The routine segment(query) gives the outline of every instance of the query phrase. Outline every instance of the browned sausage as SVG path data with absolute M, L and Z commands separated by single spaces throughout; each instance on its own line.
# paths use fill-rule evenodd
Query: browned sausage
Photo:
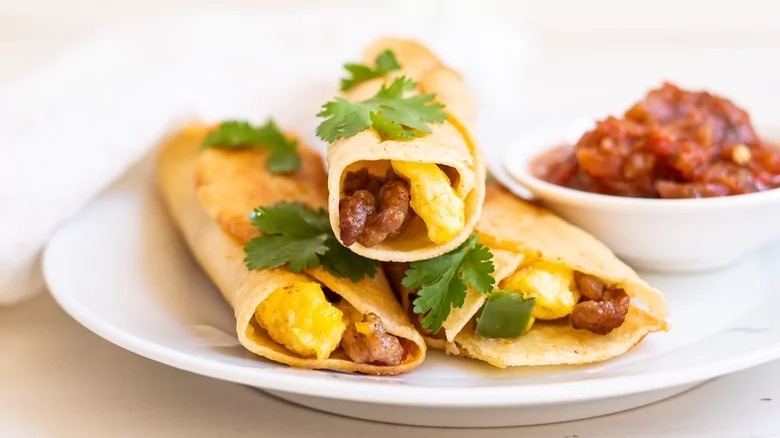
M 348 172 L 343 182 L 343 193 L 346 195 L 351 195 L 358 190 L 366 190 L 370 192 L 375 196 L 378 192 L 380 187 L 386 178 L 384 178 L 371 174 L 365 167 L 355 172 Z
M 339 202 L 339 225 L 341 238 L 345 246 L 349 246 L 355 243 L 360 235 L 364 230 L 367 221 L 370 215 L 374 214 L 376 201 L 373 195 L 367 190 L 357 190 L 351 195 L 342 198 Z
M 570 323 L 576 329 L 581 329 L 588 330 L 596 334 L 605 335 L 622 325 L 629 309 L 630 303 L 630 298 L 622 288 L 615 288 L 613 289 L 608 289 L 604 292 L 601 300 L 591 300 L 583 301 L 575 305 L 570 316 Z
M 590 300 L 601 300 L 605 285 L 601 280 L 594 276 L 575 271 L 574 276 L 575 283 L 580 294 Z
M 341 344 L 344 351 L 351 360 L 357 363 L 374 363 L 388 365 L 399 365 L 403 360 L 405 351 L 398 338 L 386 332 L 384 327 L 379 317 L 373 313 L 363 316 L 363 321 L 369 325 L 369 334 L 359 332 L 354 324 L 350 325 L 346 330 L 342 339 Z
M 401 230 L 406 221 L 409 211 L 410 193 L 408 185 L 404 180 L 397 179 L 393 179 L 386 182 L 379 191 L 378 212 L 368 218 L 361 234 L 357 237 L 357 241 L 363 245 L 369 247 L 380 243 L 389 237 L 397 235 Z

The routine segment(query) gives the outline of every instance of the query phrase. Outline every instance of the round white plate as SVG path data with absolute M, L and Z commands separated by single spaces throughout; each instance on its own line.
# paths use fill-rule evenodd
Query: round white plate
M 616 359 L 589 366 L 546 367 L 499 370 L 473 360 L 447 357 L 432 351 L 423 366 L 413 372 L 395 377 L 378 377 L 293 369 L 260 359 L 237 345 L 233 312 L 191 258 L 168 219 L 153 189 L 150 163 L 144 163 L 57 232 L 44 253 L 44 273 L 51 292 L 66 311 L 87 328 L 115 344 L 153 360 L 196 373 L 261 388 L 293 402 L 344 415 L 398 423 L 447 426 L 500 426 L 534 424 L 577 419 L 628 409 L 662 399 L 711 378 L 759 364 L 780 357 L 780 295 L 776 293 L 780 282 L 780 242 L 762 249 L 741 264 L 727 270 L 697 275 L 648 275 L 644 277 L 666 293 L 673 313 L 671 333 L 651 335 L 628 354 Z

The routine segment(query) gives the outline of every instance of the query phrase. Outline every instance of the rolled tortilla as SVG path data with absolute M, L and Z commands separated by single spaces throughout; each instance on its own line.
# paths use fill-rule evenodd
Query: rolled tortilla
M 485 166 L 483 158 L 472 134 L 475 122 L 475 103 L 461 76 L 441 63 L 428 49 L 414 41 L 386 38 L 378 41 L 368 48 L 364 55 L 364 62 L 371 64 L 377 55 L 388 48 L 393 51 L 401 67 L 400 72 L 365 82 L 346 92 L 343 97 L 356 101 L 370 98 L 386 83 L 399 76 L 404 75 L 418 81 L 418 93 L 435 93 L 437 101 L 445 105 L 447 120 L 442 123 L 431 124 L 431 134 L 406 141 L 381 141 L 374 129 L 367 129 L 350 138 L 340 139 L 328 145 L 327 154 L 328 167 L 329 210 L 331 225 L 340 242 L 339 202 L 343 195 L 343 183 L 347 173 L 365 168 L 377 175 L 383 175 L 390 166 L 390 160 L 420 163 L 432 163 L 453 168 L 459 176 L 455 185 L 455 191 L 465 204 L 465 226 L 454 237 L 444 243 L 435 243 L 428 237 L 426 224 L 418 216 L 398 235 L 371 247 L 364 246 L 357 242 L 349 246 L 352 251 L 371 259 L 385 261 L 413 261 L 435 257 L 454 249 L 470 236 L 480 215 L 485 192 Z
M 290 175 L 273 175 L 265 169 L 267 150 L 225 150 L 211 149 L 200 152 L 198 147 L 209 131 L 206 127 L 197 125 L 188 127 L 177 133 L 163 145 L 158 162 L 158 182 L 164 200 L 195 258 L 211 278 L 235 312 L 237 336 L 241 344 L 252 352 L 270 360 L 300 368 L 325 369 L 381 375 L 389 375 L 407 372 L 422 363 L 426 350 L 424 342 L 396 300 L 383 273 L 378 271 L 373 279 L 366 277 L 358 283 L 334 276 L 319 267 L 296 274 L 282 268 L 276 269 L 248 270 L 244 263 L 244 243 L 258 234 L 247 217 L 253 208 L 285 201 L 300 201 L 315 209 L 326 206 L 325 175 L 320 157 L 306 146 L 299 145 L 302 162 L 301 169 Z M 379 317 L 387 332 L 398 337 L 405 351 L 402 364 L 395 366 L 353 362 L 340 347 L 324 359 L 300 356 L 274 340 L 254 319 L 258 308 L 273 292 L 297 282 L 316 282 L 337 294 L 363 315 L 374 314 Z
M 668 307 L 662 293 L 639 278 L 636 272 L 622 262 L 604 245 L 587 232 L 568 223 L 543 208 L 516 197 L 498 184 L 488 184 L 483 216 L 475 228 L 480 242 L 489 247 L 494 256 L 494 277 L 498 285 L 522 266 L 526 260 L 549 262 L 597 277 L 609 285 L 623 288 L 632 300 L 625 322 L 607 335 L 598 335 L 586 330 L 575 330 L 567 320 L 537 320 L 528 332 L 515 339 L 485 339 L 475 335 L 475 317 L 487 299 L 487 295 L 472 290 L 468 291 L 464 305 L 453 310 L 443 325 L 443 332 L 435 336 L 427 332 L 426 341 L 432 348 L 445 349 L 448 353 L 478 359 L 498 367 L 571 364 L 581 364 L 601 361 L 623 354 L 639 342 L 649 333 L 669 329 L 665 318 L 668 314 Z M 411 299 L 404 299 L 407 309 L 411 308 Z M 414 293 L 399 286 L 402 294 Z M 397 285 L 397 274 L 393 283 Z

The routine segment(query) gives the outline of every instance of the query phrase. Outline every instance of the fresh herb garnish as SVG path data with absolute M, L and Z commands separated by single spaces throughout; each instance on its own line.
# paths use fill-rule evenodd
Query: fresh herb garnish
M 351 77 L 341 79 L 341 91 L 346 91 L 361 83 L 384 75 L 392 71 L 400 69 L 400 66 L 394 54 L 391 50 L 387 49 L 379 54 L 375 60 L 376 67 L 373 69 L 365 64 L 351 63 L 344 66 L 346 70 L 350 73 Z
M 300 167 L 301 159 L 298 153 L 296 141 L 287 139 L 272 120 L 268 120 L 264 126 L 256 127 L 245 121 L 234 121 L 223 121 L 216 131 L 209 134 L 202 143 L 201 148 L 212 148 L 234 149 L 243 148 L 267 148 L 269 152 L 266 164 L 267 169 L 273 173 L 287 173 L 295 171 Z
M 339 243 L 332 231 L 327 214 L 324 210 L 314 210 L 303 204 L 296 203 L 282 203 L 255 209 L 251 216 L 252 223 L 263 235 L 252 239 L 245 246 L 245 262 L 249 270 L 285 266 L 296 274 L 304 269 L 320 265 L 332 274 L 356 282 L 360 281 L 365 275 L 373 278 L 377 268 L 376 262 L 357 255 Z
M 444 122 L 446 115 L 443 111 L 444 105 L 434 102 L 435 94 L 426 94 L 403 97 L 404 92 L 414 90 L 417 86 L 416 82 L 406 77 L 398 77 L 389 86 L 383 85 L 376 95 L 364 101 L 355 102 L 339 97 L 326 103 L 318 116 L 325 119 L 317 128 L 316 133 L 319 138 L 330 143 L 340 138 L 349 138 L 369 127 L 373 126 L 382 140 L 395 139 L 408 139 L 418 137 L 422 133 L 429 134 L 431 130 L 428 124 Z
M 494 286 L 492 254 L 488 248 L 478 243 L 476 236 L 472 236 L 457 248 L 449 253 L 427 260 L 412 262 L 401 283 L 408 288 L 419 288 L 417 297 L 414 301 L 414 313 L 425 314 L 422 325 L 435 333 L 440 330 L 443 323 L 449 315 L 452 308 L 460 308 L 464 303 L 468 284 L 481 293 L 490 293 Z

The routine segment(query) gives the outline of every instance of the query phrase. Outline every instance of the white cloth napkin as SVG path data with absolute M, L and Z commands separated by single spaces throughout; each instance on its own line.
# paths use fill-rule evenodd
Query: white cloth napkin
M 526 34 L 480 9 L 478 2 L 413 2 L 373 3 L 356 8 L 333 10 L 329 5 L 303 11 L 291 7 L 253 14 L 208 11 L 158 19 L 104 34 L 64 55 L 44 69 L 0 91 L 0 128 L 3 150 L 10 151 L 0 163 L 0 304 L 11 303 L 43 289 L 39 258 L 46 241 L 58 225 L 78 211 L 135 162 L 148 153 L 170 128 L 189 119 L 212 121 L 234 117 L 260 121 L 272 115 L 283 125 L 297 130 L 312 142 L 318 107 L 334 93 L 343 62 L 358 58 L 362 47 L 377 37 L 388 34 L 419 37 L 465 74 L 476 91 L 481 105 L 494 106 L 517 102 L 521 74 L 530 50 Z

